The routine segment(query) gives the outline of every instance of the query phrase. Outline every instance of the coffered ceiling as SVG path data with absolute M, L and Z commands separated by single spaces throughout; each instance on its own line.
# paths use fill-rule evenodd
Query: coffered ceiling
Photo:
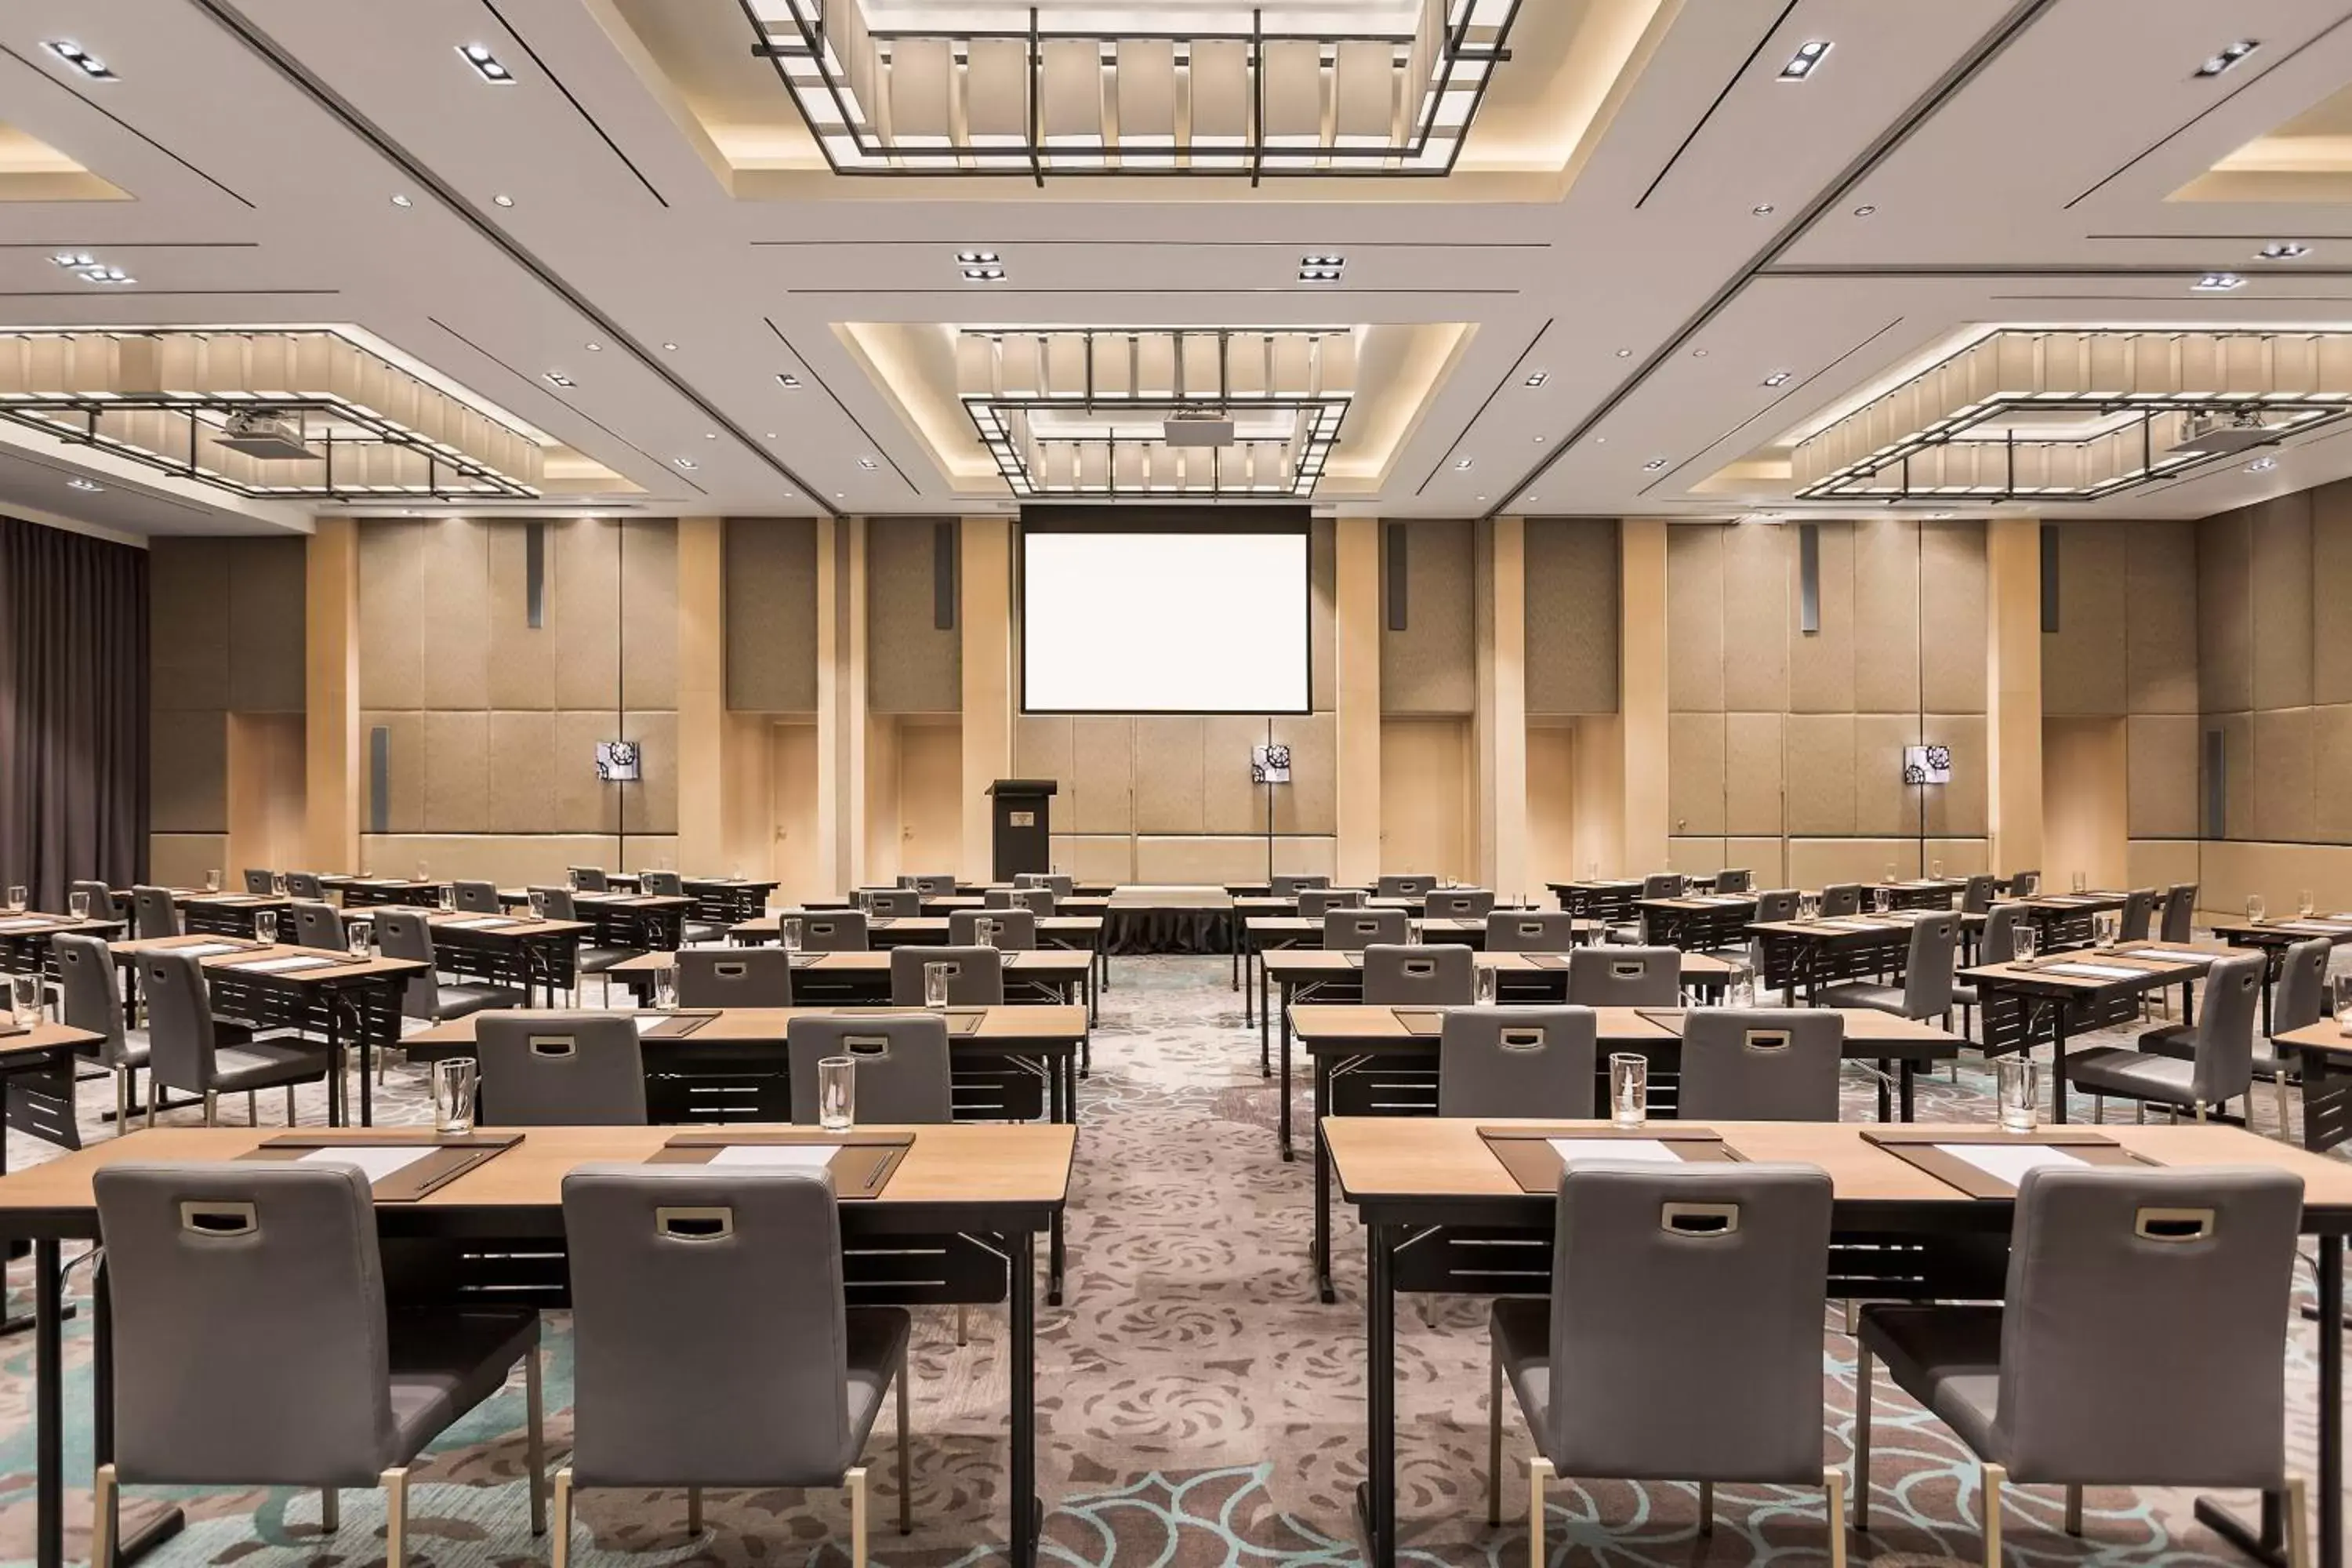
M 14 0 L 0 10 L 0 332 L 310 328 L 363 337 L 541 446 L 540 498 L 450 502 L 466 510 L 773 515 L 972 512 L 1017 504 L 957 397 L 954 340 L 972 327 L 1087 333 L 1345 334 L 1360 349 L 1351 406 L 1313 487 L 1318 505 L 1398 516 L 1525 513 L 1833 516 L 1889 510 L 1886 498 L 1798 500 L 1798 445 L 1969 342 L 1997 331 L 2310 335 L 2352 329 L 2352 0 L 1523 0 L 1447 174 L 1194 170 L 835 173 L 755 38 L 754 16 L 788 17 L 786 0 Z M 249 496 L 0 420 L 0 506 L 135 533 L 300 528 L 317 511 L 433 510 L 404 496 L 341 502 Z M 2352 473 L 2352 422 L 2332 419 L 2089 500 L 1939 494 L 1898 510 L 2084 516 L 2196 516 Z M 1213 34 L 1248 7 L 1066 2 L 1041 7 L 1040 21 L 1125 35 Z M 1341 133 L 1338 46 L 1290 58 L 1293 130 L 1321 146 Z M 1414 0 L 1302 0 L 1267 12 L 1333 39 L 1418 17 Z M 1005 6 L 866 0 L 871 26 L 968 38 Z M 1122 133 L 1113 42 L 1089 134 L 1116 149 Z M 48 46 L 64 40 L 103 61 L 101 77 Z M 1411 82 L 1404 43 L 1384 59 Z

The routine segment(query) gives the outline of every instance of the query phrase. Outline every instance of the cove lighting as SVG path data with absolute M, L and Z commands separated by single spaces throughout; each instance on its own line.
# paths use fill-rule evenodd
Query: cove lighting
M 457 51 L 486 82 L 495 85 L 513 85 L 516 79 L 510 71 L 499 62 L 487 46 L 478 43 L 457 46 Z
M 1797 82 L 1807 79 L 1832 47 L 1832 42 L 1825 40 L 1811 40 L 1801 45 L 1779 74 L 1779 80 Z
M 59 58 L 79 70 L 87 78 L 97 80 L 115 80 L 115 73 L 100 58 L 69 39 L 47 40 L 45 47 Z

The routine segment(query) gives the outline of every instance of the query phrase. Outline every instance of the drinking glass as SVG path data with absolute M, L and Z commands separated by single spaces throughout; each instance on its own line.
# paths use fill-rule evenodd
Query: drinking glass
M 2262 923 L 2266 912 L 2266 902 L 2261 895 L 2250 895 L 2246 900 L 2246 911 L 2248 920 L 2254 923 Z
M 534 921 L 542 921 L 546 920 L 547 896 L 543 889 L 532 889 L 528 892 L 528 900 L 531 916 Z
M 2299 917 L 2307 920 L 2315 914 L 2316 906 L 2315 893 L 2311 889 L 2300 889 L 2297 898 L 2297 910 Z
M 948 1004 L 949 981 L 953 968 L 950 963 L 925 963 L 923 969 L 925 1007 L 934 1011 L 943 1011 Z
M 212 868 L 205 871 L 205 890 L 208 893 L 216 893 L 220 891 L 222 881 L 222 872 L 216 868 Z
M 17 914 L 24 912 L 28 903 L 28 890 L 26 885 L 9 885 L 5 891 L 5 900 L 8 912 Z
M 2352 1035 L 2352 972 L 2333 976 L 2333 986 L 2336 1014 L 2344 1034 Z
M 1598 882 L 1600 875 L 1600 868 L 1598 861 L 1588 861 L 1587 873 L 1587 880 L 1592 882 Z
M 819 1125 L 823 1130 L 838 1132 L 851 1130 L 855 1124 L 855 1081 L 856 1063 L 854 1058 L 845 1056 L 821 1058 L 818 1064 Z
M 257 939 L 265 944 L 274 945 L 278 938 L 278 917 L 275 911 L 262 910 L 255 914 L 255 931 Z
M 274 896 L 283 897 L 287 894 L 288 887 L 286 874 L 282 872 L 272 872 L 271 880 L 271 890 Z
M 654 969 L 654 1005 L 656 1010 L 668 1011 L 676 1009 L 678 1005 L 677 989 L 677 968 L 673 960 L 660 964 Z
M 974 921 L 975 942 L 980 947 L 994 948 L 1000 929 L 1000 922 L 996 920 L 983 917 Z
M 1890 889 L 1883 886 L 1873 890 L 1873 904 L 1874 912 L 1881 915 L 1890 913 L 1893 908 L 1893 895 Z
M 426 861 L 421 858 L 415 862 L 414 874 L 415 881 L 422 883 L 428 880 L 428 866 Z
M 779 920 L 779 936 L 781 947 L 789 953 L 801 951 L 803 932 L 803 921 L 798 916 L 784 916 Z
M 1885 863 L 1883 868 L 1882 883 L 1892 884 L 1896 879 L 1896 868 L 1893 862 Z
M 1798 900 L 1798 918 L 1801 922 L 1809 923 L 1815 921 L 1820 918 L 1821 901 L 1819 895 L 1814 893 L 1802 893 Z
M 1497 970 L 1491 965 L 1477 965 L 1474 974 L 1474 1005 L 1491 1006 L 1496 1004 Z
M 41 976 L 37 973 L 21 973 L 10 976 L 11 1014 L 15 1024 L 21 1026 L 37 1026 L 43 1019 L 43 988 Z
M 78 920 L 87 920 L 90 913 L 89 894 L 86 891 L 77 890 L 69 893 L 68 901 L 69 915 Z
M 2071 873 L 2071 890 L 2077 895 L 2084 893 L 2087 887 L 2086 874 L 2081 870 L 2076 870 Z
M 449 884 L 441 884 L 437 890 L 437 900 L 438 907 L 442 912 L 454 912 L 456 909 L 456 897 L 454 886 Z
M 2029 873 L 2024 879 L 2025 888 L 2024 897 L 2039 897 L 2041 884 L 2041 877 L 2039 872 Z
M 1620 1129 L 1639 1129 L 1646 1123 L 1648 1058 L 1640 1053 L 1612 1053 L 1610 1058 L 1611 1100 L 1613 1124 Z
M 364 918 L 347 921 L 345 931 L 347 947 L 352 957 L 363 959 L 371 957 L 373 934 L 373 920 Z
M 478 1062 L 472 1057 L 445 1058 L 431 1064 L 431 1088 L 435 1131 L 443 1135 L 466 1135 L 474 1131 L 478 1082 Z
M 567 868 L 566 875 L 566 884 L 568 889 L 576 893 L 580 889 L 581 880 L 578 868 Z
M 2039 1117 L 2038 1094 L 2038 1064 L 2021 1054 L 2001 1057 L 1996 1063 L 1996 1089 L 2000 1131 L 2012 1133 L 2030 1133 L 2037 1128 Z
M 1941 880 L 1944 876 L 1944 863 L 1939 858 L 1930 861 L 1930 875 L 1933 879 Z
M 1756 977 L 1753 969 L 1743 966 L 1731 970 L 1725 990 L 1725 1005 L 1736 1009 L 1754 1008 L 1757 1005 Z
M 2012 926 L 2013 962 L 2022 963 L 2030 961 L 2034 957 L 2038 949 L 2038 930 L 2030 924 L 2021 921 Z
M 2093 927 L 2095 945 L 2102 951 L 2111 951 L 2117 945 L 2120 936 L 2120 914 L 2115 911 L 2101 911 L 2094 915 Z

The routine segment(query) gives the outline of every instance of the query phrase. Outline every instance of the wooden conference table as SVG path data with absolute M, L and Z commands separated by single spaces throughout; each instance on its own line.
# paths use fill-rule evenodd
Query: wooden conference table
M 2138 1014 L 2143 994 L 2180 985 L 2184 1020 L 2193 1020 L 2193 986 L 2213 962 L 2231 955 L 2226 948 L 2152 942 L 2119 943 L 2113 951 L 2081 947 L 2035 958 L 1960 970 L 1958 978 L 1979 988 L 1982 1048 L 1988 1056 L 2026 1051 L 2046 1037 L 2053 1044 L 2052 1121 L 2062 1125 L 2068 1121 L 2065 1068 L 2070 1037 L 2074 1034 L 2128 1022 Z
M 1101 942 L 1107 920 L 1100 914 L 1056 914 L 1036 920 L 1037 939 L 1041 945 L 1083 951 L 1094 955 L 1094 972 L 1087 996 L 1090 1012 L 1094 1010 L 1097 994 L 1108 988 L 1108 952 Z M 945 944 L 950 921 L 945 915 L 917 917 L 884 918 L 868 921 L 868 942 L 880 951 L 910 944 Z M 786 915 L 812 913 L 810 908 L 766 914 L 731 926 L 727 933 L 731 942 L 747 945 L 769 944 L 779 940 L 779 921 Z
M 943 1125 L 893 1129 L 912 1142 L 878 1196 L 839 1205 L 849 1279 L 870 1281 L 858 1300 L 918 1305 L 1010 1301 L 1009 1552 L 1015 1568 L 1034 1564 L 1043 1514 L 1036 1492 L 1035 1241 L 1064 1212 L 1076 1141 L 1070 1126 Z M 65 1473 L 62 1241 L 98 1241 L 91 1173 L 114 1162 L 232 1160 L 286 1132 L 282 1128 L 165 1129 L 140 1131 L 0 1179 L 0 1239 L 29 1239 L 35 1246 L 36 1564 L 62 1568 Z M 679 1131 L 670 1127 L 530 1127 L 513 1146 L 415 1201 L 377 1200 L 380 1234 L 446 1254 L 444 1288 L 462 1293 L 483 1285 L 520 1250 L 541 1252 L 562 1244 L 562 1180 L 574 1167 L 595 1161 L 649 1161 Z M 112 1370 L 106 1272 L 102 1258 L 93 1277 L 92 1425 L 97 1462 L 112 1458 Z M 520 1287 L 499 1275 L 503 1299 L 560 1308 L 569 1301 L 561 1260 Z M 121 1563 L 181 1528 L 176 1508 L 122 1544 Z M 421 1129 L 338 1134 L 341 1142 L 367 1147 L 431 1139 Z M 893 1276 L 922 1284 L 884 1285 Z

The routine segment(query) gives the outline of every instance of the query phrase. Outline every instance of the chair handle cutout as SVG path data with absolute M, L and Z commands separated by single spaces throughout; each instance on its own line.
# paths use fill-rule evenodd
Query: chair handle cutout
M 660 1234 L 671 1239 L 692 1242 L 725 1239 L 733 1234 L 732 1209 L 725 1206 L 664 1206 L 656 1208 L 655 1216 L 656 1227 Z
M 1739 1206 L 1736 1204 L 1667 1203 L 1661 1205 L 1660 1221 L 1662 1229 L 1679 1236 L 1706 1238 L 1727 1236 L 1737 1232 L 1739 1223 Z
M 529 1049 L 534 1057 L 556 1058 L 575 1057 L 577 1051 L 576 1037 L 572 1036 L 544 1036 L 533 1035 L 529 1037 Z
M 252 1202 L 227 1202 L 184 1200 L 179 1205 L 182 1228 L 188 1233 L 213 1237 L 255 1235 L 258 1228 L 256 1206 Z
M 2210 1208 L 2163 1208 L 2148 1207 L 2137 1210 L 2134 1233 L 2141 1239 L 2169 1243 L 2186 1242 L 2210 1238 L 2215 1227 L 2215 1211 Z

